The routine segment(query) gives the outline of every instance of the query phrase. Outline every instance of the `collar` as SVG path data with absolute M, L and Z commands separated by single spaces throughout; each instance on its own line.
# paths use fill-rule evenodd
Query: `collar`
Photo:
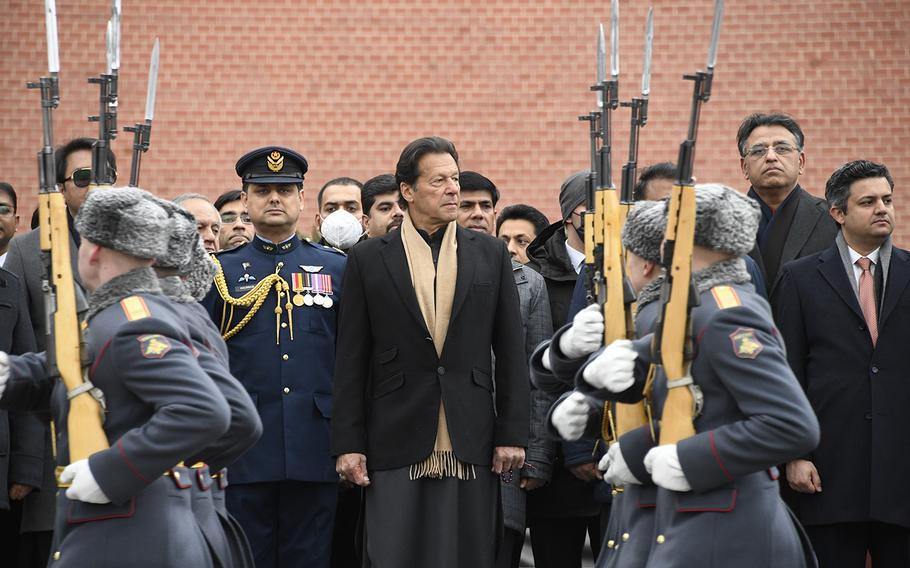
M 580 273 L 580 271 L 585 261 L 585 253 L 577 251 L 569 245 L 568 241 L 566 239 L 565 244 L 565 248 L 569 258 L 571 264 L 576 274 Z
M 872 261 L 873 264 L 878 265 L 879 263 L 879 255 L 881 248 L 881 246 L 877 248 L 873 251 L 866 255 L 862 255 L 847 245 L 849 257 L 851 265 L 855 265 L 858 260 L 864 256 Z
M 699 294 L 719 285 L 744 284 L 750 282 L 751 278 L 746 267 L 745 262 L 741 256 L 718 262 L 694 273 L 692 276 Z
M 127 297 L 142 294 L 161 294 L 161 288 L 152 267 L 146 267 L 132 270 L 126 273 L 113 278 L 101 286 L 89 295 L 88 300 L 89 308 L 85 320 L 90 320 L 107 307 L 114 304 Z
M 768 206 L 752 186 L 747 193 L 748 196 L 753 198 L 759 203 L 762 214 L 763 217 L 767 220 L 771 219 L 777 212 L 781 210 L 795 198 L 794 196 L 801 191 L 801 187 L 798 183 L 790 192 L 777 208 L 772 209 L 769 205 Z
M 280 243 L 274 243 L 263 238 L 256 234 L 250 244 L 258 250 L 267 254 L 278 255 L 285 254 L 294 250 L 301 245 L 301 240 L 295 234 Z

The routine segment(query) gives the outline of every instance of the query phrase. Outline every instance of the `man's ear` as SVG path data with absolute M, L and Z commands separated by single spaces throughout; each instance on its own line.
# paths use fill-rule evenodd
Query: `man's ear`
M 845 221 L 845 213 L 838 208 L 833 206 L 829 208 L 829 213 L 834 220 L 840 225 L 843 225 Z
M 411 185 L 404 182 L 401 182 L 399 187 L 402 198 L 408 203 L 412 203 L 414 199 L 413 195 L 414 191 L 413 187 Z

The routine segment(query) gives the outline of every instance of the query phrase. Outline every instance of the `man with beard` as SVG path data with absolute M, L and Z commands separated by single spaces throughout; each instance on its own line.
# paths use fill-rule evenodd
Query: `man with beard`
M 381 174 L 370 179 L 364 184 L 361 193 L 363 209 L 366 220 L 367 237 L 372 238 L 384 235 L 391 231 L 399 228 L 403 219 L 404 211 L 402 207 L 403 201 L 394 175 L 388 174 Z

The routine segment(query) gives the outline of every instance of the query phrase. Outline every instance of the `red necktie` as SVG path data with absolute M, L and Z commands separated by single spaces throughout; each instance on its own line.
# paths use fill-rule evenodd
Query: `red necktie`
M 869 258 L 863 257 L 855 262 L 862 270 L 858 285 L 859 295 L 859 300 L 873 344 L 876 344 L 878 335 L 875 296 L 873 278 L 870 269 L 872 262 Z

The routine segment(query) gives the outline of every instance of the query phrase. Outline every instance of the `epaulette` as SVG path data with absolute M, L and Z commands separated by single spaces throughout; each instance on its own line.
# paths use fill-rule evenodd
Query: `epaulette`
M 302 239 L 303 244 L 307 244 L 318 250 L 323 251 L 329 252 L 343 256 L 347 256 L 345 252 L 337 248 L 333 247 L 314 242 L 308 239 Z
M 133 321 L 150 317 L 152 316 L 144 300 L 141 296 L 131 296 L 121 300 L 120 305 L 128 321 Z
M 711 292 L 719 309 L 726 309 L 741 306 L 742 303 L 736 291 L 733 287 L 726 285 L 712 287 Z
M 216 256 L 219 256 L 226 254 L 236 252 L 246 247 L 250 243 L 248 242 L 239 246 L 229 249 L 223 249 L 209 254 Z

